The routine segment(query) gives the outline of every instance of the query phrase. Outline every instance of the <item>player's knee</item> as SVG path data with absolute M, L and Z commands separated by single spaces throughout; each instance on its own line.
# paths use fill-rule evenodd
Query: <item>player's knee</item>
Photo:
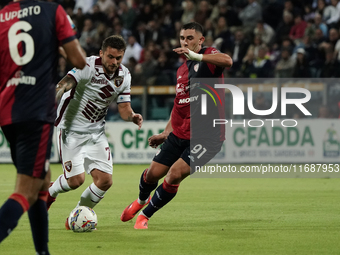
M 21 195 L 22 197 L 26 199 L 26 200 L 29 204 L 31 207 L 38 199 L 39 191 L 31 189 L 26 189 L 28 190 L 21 190 L 19 191 L 17 190 L 13 193 Z
M 76 189 L 81 186 L 84 182 L 85 181 L 85 177 L 81 175 L 78 175 L 71 177 L 67 180 L 68 184 L 69 185 L 71 189 Z
M 172 170 L 168 173 L 168 174 L 166 178 L 168 183 L 171 184 L 179 184 L 185 177 L 183 179 L 182 173 L 180 171 Z
M 41 191 L 48 191 L 48 190 L 50 186 L 51 177 L 51 173 L 50 169 L 49 169 L 45 177 Z
M 24 196 L 27 200 L 30 206 L 32 206 L 38 199 L 38 193 L 36 193 L 30 192 L 29 194 L 25 194 L 25 196 Z
M 157 183 L 159 179 L 160 179 L 164 176 L 160 176 L 157 172 L 152 169 L 154 168 L 149 168 L 146 173 L 144 177 L 146 178 L 144 180 L 148 183 Z

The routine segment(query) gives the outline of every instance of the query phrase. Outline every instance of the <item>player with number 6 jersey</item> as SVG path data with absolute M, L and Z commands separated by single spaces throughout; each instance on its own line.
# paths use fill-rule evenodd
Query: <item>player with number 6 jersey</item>
M 0 59 L 1 63 L 0 76 L 0 126 L 30 120 L 38 120 L 53 123 L 55 119 L 55 87 L 57 81 L 58 46 L 76 40 L 75 33 L 72 29 L 70 22 L 62 6 L 55 4 L 48 4 L 43 2 L 33 1 L 21 1 L 17 2 L 12 2 L 0 11 Z
M 14 192 L 0 208 L 0 243 L 8 236 L 17 225 L 20 218 L 24 212 L 28 212 L 36 254 L 48 255 L 48 217 L 46 206 L 50 176 L 49 161 L 52 143 L 53 125 L 56 116 L 55 97 L 55 86 L 57 82 L 57 68 L 59 53 L 59 47 L 63 49 L 69 61 L 78 68 L 83 68 L 86 64 L 79 42 L 76 38 L 69 18 L 62 7 L 55 3 L 30 0 L 15 0 L 0 10 L 0 126 L 10 146 L 12 160 L 17 170 L 17 177 Z
M 94 56 L 88 57 L 86 66 L 83 70 L 73 69 L 57 84 L 57 100 L 61 99 L 58 109 L 58 115 L 55 123 L 58 131 L 58 147 L 64 172 L 56 180 L 49 189 L 48 208 L 55 200 L 58 194 L 76 189 L 83 184 L 85 177 L 85 171 L 92 176 L 93 182 L 82 194 L 77 206 L 86 206 L 93 208 L 102 200 L 106 192 L 112 186 L 112 159 L 105 131 L 105 118 L 109 105 L 113 102 L 117 102 L 119 114 L 123 120 L 132 122 L 141 127 L 143 120 L 142 115 L 134 113 L 131 107 L 130 98 L 131 75 L 127 68 L 121 64 L 127 45 L 121 36 L 115 35 L 104 39 L 100 52 L 100 57 Z M 65 225 L 68 230 L 68 220 Z

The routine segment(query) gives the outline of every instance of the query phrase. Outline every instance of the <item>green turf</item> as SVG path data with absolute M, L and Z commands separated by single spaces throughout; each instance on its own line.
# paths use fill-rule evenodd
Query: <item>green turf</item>
M 133 230 L 134 222 L 121 223 L 119 219 L 120 213 L 129 203 L 137 197 L 140 173 L 147 166 L 137 165 L 114 165 L 114 184 L 99 205 L 94 208 L 98 216 L 98 231 L 90 233 L 74 233 L 64 229 L 65 219 L 76 204 L 84 188 L 60 195 L 49 211 L 50 225 L 50 254 L 60 255 L 111 254 L 136 254 L 141 255 L 158 254 L 256 254 L 261 255 L 284 254 L 340 254 L 340 233 L 340 179 L 207 179 L 189 178 L 183 182 L 175 199 L 150 220 L 148 230 Z M 0 255 L 34 254 L 28 219 L 25 214 L 11 235 L 0 246 Z M 13 192 L 15 171 L 12 165 L 0 165 L 1 178 L 0 183 L 0 204 Z M 52 165 L 53 181 L 61 172 L 61 165 Z M 91 182 L 88 175 L 86 185 Z

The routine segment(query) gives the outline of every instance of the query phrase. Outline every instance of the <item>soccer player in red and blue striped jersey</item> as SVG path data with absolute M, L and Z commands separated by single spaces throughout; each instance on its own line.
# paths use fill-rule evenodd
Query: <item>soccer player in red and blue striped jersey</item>
M 202 166 L 214 157 L 220 150 L 224 140 L 225 132 L 223 128 L 207 129 L 206 123 L 213 124 L 205 118 L 199 118 L 199 125 L 193 125 L 193 122 L 197 121 L 197 116 L 194 121 L 193 115 L 199 111 L 200 93 L 206 89 L 204 88 L 199 89 L 202 84 L 191 84 L 190 78 L 210 78 L 217 81 L 223 78 L 223 68 L 232 66 L 232 59 L 226 54 L 221 53 L 212 47 L 202 47 L 204 40 L 202 26 L 194 21 L 183 26 L 180 32 L 180 38 L 181 48 L 173 49 L 176 53 L 185 55 L 186 61 L 178 68 L 177 75 L 176 95 L 173 108 L 170 119 L 164 131 L 160 134 L 149 137 L 149 146 L 156 147 L 161 144 L 163 145 L 154 158 L 149 168 L 142 173 L 139 185 L 139 197 L 124 210 L 121 216 L 121 221 L 127 221 L 133 218 L 139 210 L 148 204 L 146 208 L 138 215 L 134 228 L 137 229 L 144 229 L 148 228 L 148 221 L 153 214 L 160 209 L 174 198 L 180 184 L 193 170 L 195 165 Z M 209 118 L 224 118 L 224 90 L 219 89 L 217 90 L 213 89 L 214 94 L 219 100 L 220 104 L 217 110 L 207 116 Z M 158 181 L 165 176 L 164 182 L 158 186 Z M 154 189 L 157 189 L 151 199 L 150 195 Z
M 59 4 L 29 0 L 11 2 L 0 11 L 0 125 L 4 134 L 10 145 L 12 159 L 17 171 L 17 178 L 14 192 L 0 208 L 0 243 L 7 237 L 16 226 L 23 213 L 28 211 L 36 254 L 49 254 L 48 247 L 48 220 L 46 206 L 46 202 L 50 180 L 49 159 L 51 150 L 53 127 L 56 107 L 55 98 L 55 87 L 57 80 L 58 47 L 62 46 L 72 64 L 79 68 L 83 68 L 86 64 L 81 48 L 73 30 L 70 21 L 63 8 Z

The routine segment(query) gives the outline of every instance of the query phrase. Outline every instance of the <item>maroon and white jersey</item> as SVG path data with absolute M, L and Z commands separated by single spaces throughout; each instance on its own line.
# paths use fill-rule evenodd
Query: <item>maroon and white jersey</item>
M 53 123 L 55 119 L 55 86 L 57 82 L 58 47 L 61 45 L 76 39 L 69 20 L 63 8 L 59 5 L 55 3 L 27 0 L 23 1 L 11 2 L 0 11 L 0 126 L 27 121 L 40 121 Z
M 190 78 L 223 78 L 223 73 L 224 67 L 219 67 L 208 63 L 189 60 L 187 60 L 177 69 L 177 75 L 176 96 L 174 101 L 174 105 L 171 116 L 171 122 L 174 134 L 179 138 L 188 140 L 192 137 L 191 120 L 192 116 L 190 115 L 194 112 L 201 112 L 194 109 L 199 108 L 200 100 L 200 94 L 190 95 Z M 216 112 L 216 118 L 224 118 L 224 99 L 225 101 L 224 89 L 215 89 L 216 93 L 218 93 L 222 105 Z M 211 130 L 206 130 L 203 128 L 196 129 L 195 137 L 209 136 L 211 139 Z M 205 47 L 200 50 L 199 54 L 214 54 L 219 52 L 215 48 L 211 47 L 205 48 Z M 224 140 L 224 129 L 218 130 L 217 129 L 216 139 Z M 208 124 L 212 127 L 212 122 L 207 123 L 206 122 L 199 125 Z
M 115 100 L 117 103 L 130 102 L 131 82 L 131 76 L 129 71 L 122 63 L 115 73 L 110 77 L 104 73 L 101 58 L 96 56 L 86 58 L 87 65 L 82 70 L 74 68 L 67 74 L 73 77 L 77 84 L 76 87 L 64 93 L 57 110 L 57 118 L 55 124 L 57 127 L 74 131 L 86 132 L 97 131 L 105 126 L 105 118 L 109 105 Z

